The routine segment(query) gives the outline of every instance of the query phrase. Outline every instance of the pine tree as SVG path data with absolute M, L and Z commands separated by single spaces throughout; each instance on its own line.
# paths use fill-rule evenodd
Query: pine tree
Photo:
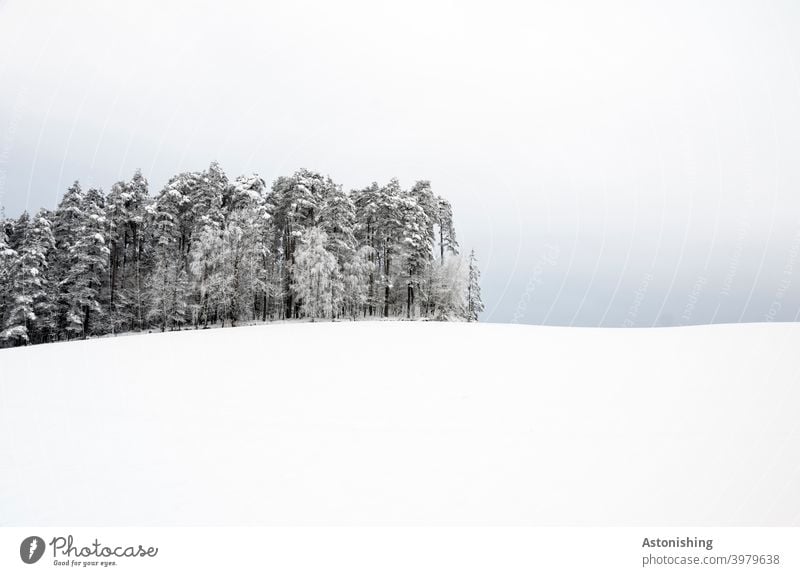
M 297 317 L 300 310 L 292 287 L 294 283 L 293 273 L 295 261 L 295 253 L 299 240 L 307 229 L 316 225 L 322 201 L 328 191 L 333 185 L 329 178 L 325 178 L 319 174 L 302 168 L 292 176 L 277 178 L 267 200 L 273 208 L 274 228 L 274 251 L 280 261 L 279 265 L 282 282 L 281 292 L 283 299 L 283 316 L 287 318 Z
M 2 338 L 17 344 L 29 344 L 39 334 L 44 334 L 50 327 L 50 317 L 53 307 L 48 290 L 46 275 L 48 264 L 48 256 L 54 248 L 54 242 L 51 224 L 42 210 L 29 224 L 27 215 L 19 220 L 25 222 L 24 233 L 15 256 L 11 258 L 8 270 L 10 279 L 9 285 L 13 298 L 12 306 L 3 326 Z
M 331 183 L 328 187 L 319 212 L 319 225 L 326 234 L 328 241 L 326 248 L 331 253 L 335 255 L 340 266 L 349 258 L 355 248 L 354 228 L 355 224 L 355 207 L 349 195 L 344 192 L 340 186 Z
M 480 284 L 480 272 L 477 265 L 477 261 L 474 249 L 469 254 L 468 267 L 467 298 L 466 297 L 467 317 L 467 322 L 478 321 L 479 314 L 484 310 L 484 305 L 481 299 Z
M 93 321 L 100 323 L 105 310 L 101 304 L 103 284 L 107 268 L 109 253 L 105 238 L 106 230 L 106 219 L 103 193 L 96 189 L 91 189 L 81 196 L 77 218 L 78 224 L 73 243 L 69 248 L 66 260 L 70 267 L 61 283 L 62 300 L 65 305 L 66 315 L 66 329 L 69 334 L 85 338 L 93 333 Z
M 224 220 L 226 197 L 230 191 L 228 178 L 217 162 L 212 162 L 207 170 L 200 174 L 190 174 L 185 182 L 189 204 L 189 212 L 187 216 L 186 250 L 193 232 L 198 232 L 203 228 L 210 225 L 222 228 Z
M 331 182 L 321 206 L 320 213 L 320 225 L 328 238 L 326 248 L 336 259 L 339 272 L 343 271 L 346 264 L 352 260 L 356 245 L 354 233 L 355 221 L 355 207 L 348 194 L 343 191 L 341 186 L 335 185 Z M 336 303 L 343 305 L 345 298 L 343 291 L 344 285 L 340 282 L 335 282 L 333 298 Z M 337 316 L 343 310 L 337 310 Z
M 10 227 L 3 213 L 0 210 L 0 321 L 4 321 L 7 315 L 9 309 L 13 302 L 14 294 L 11 284 L 12 274 L 12 264 L 18 256 L 16 251 L 11 248 L 8 241 L 8 231 Z
M 143 325 L 144 286 L 143 281 L 146 271 L 147 245 L 148 240 L 146 236 L 147 211 L 150 203 L 147 181 L 137 169 L 131 181 L 115 183 L 106 201 L 106 209 L 108 224 L 108 246 L 110 251 L 109 266 L 109 305 L 110 327 L 112 332 L 128 329 L 142 329 Z
M 185 268 L 188 257 L 186 253 L 192 233 L 191 224 L 191 202 L 190 197 L 198 179 L 195 174 L 183 173 L 172 178 L 158 196 L 149 211 L 149 219 L 154 241 L 153 250 L 153 268 L 148 280 L 146 321 L 154 323 L 163 331 L 181 326 L 186 320 L 188 289 L 188 280 Z
M 253 244 L 251 254 L 255 288 L 254 299 L 254 319 L 259 314 L 263 321 L 273 317 L 274 309 L 278 299 L 280 274 L 277 255 L 273 248 L 272 240 L 275 236 L 275 223 L 272 214 L 274 210 L 274 206 L 270 204 L 265 194 L 265 184 L 260 178 L 257 194 L 259 198 L 252 205 L 252 240 Z M 248 186 L 249 194 L 255 194 L 255 190 L 252 186 Z
M 153 239 L 152 248 L 152 272 L 149 277 L 147 295 L 147 321 L 155 323 L 162 331 L 180 328 L 190 320 L 192 289 L 190 278 L 190 257 L 193 239 L 209 228 L 218 230 L 222 223 L 222 184 L 226 181 L 217 169 L 211 169 L 209 173 L 183 173 L 173 176 L 148 209 L 148 225 Z
M 418 181 L 408 194 L 403 196 L 399 205 L 402 224 L 402 242 L 404 262 L 403 269 L 407 291 L 406 313 L 407 319 L 414 315 L 412 309 L 416 307 L 416 291 L 420 287 L 426 270 L 431 262 L 434 236 L 433 227 L 437 213 L 435 200 L 428 181 Z
M 370 247 L 369 257 L 370 267 L 367 282 L 367 292 L 365 306 L 365 313 L 370 316 L 376 315 L 378 308 L 377 280 L 380 276 L 381 270 L 379 255 L 381 248 L 378 232 L 378 216 L 381 192 L 378 184 L 374 181 L 369 187 L 355 191 L 351 194 L 355 210 L 355 219 L 354 234 L 357 245 Z
M 225 192 L 223 200 L 223 208 L 225 213 L 229 214 L 238 210 L 245 209 L 258 209 L 265 205 L 266 201 L 265 193 L 266 185 L 263 179 L 256 174 L 246 176 L 238 176 L 229 186 Z
M 453 255 L 458 253 L 458 245 L 456 238 L 453 216 L 452 206 L 445 198 L 437 197 L 438 208 L 437 213 L 440 254 L 440 258 L 443 263 L 446 250 Z
M 391 290 L 395 282 L 397 260 L 403 227 L 401 212 L 399 205 L 402 200 L 402 191 L 397 179 L 392 179 L 388 184 L 379 190 L 376 217 L 376 234 L 379 246 L 378 259 L 380 266 L 380 277 L 383 290 L 382 317 L 390 317 Z
M 220 282 L 223 288 L 223 301 L 224 305 L 223 324 L 226 318 L 230 319 L 232 326 L 236 326 L 239 321 L 249 316 L 255 292 L 255 276 L 253 252 L 254 242 L 252 237 L 255 227 L 255 212 L 248 208 L 240 208 L 229 215 L 221 237 L 222 245 L 221 257 L 222 261 Z
M 149 196 L 147 182 L 138 170 L 130 180 L 115 183 L 106 199 L 100 190 L 82 191 L 77 181 L 68 189 L 54 212 L 41 212 L 32 221 L 26 213 L 15 219 L 0 219 L 0 333 L 8 345 L 157 327 L 163 330 L 180 329 L 186 325 L 233 324 L 266 318 L 325 318 L 424 314 L 439 319 L 476 319 L 482 309 L 474 253 L 468 263 L 459 256 L 450 203 L 433 194 L 429 181 L 417 181 L 410 190 L 403 190 L 396 179 L 348 193 L 326 176 L 304 169 L 276 180 L 269 191 L 257 174 L 229 180 L 216 161 L 203 172 L 184 172 L 171 178 L 155 199 Z
M 30 217 L 27 211 L 21 214 L 17 219 L 7 219 L 5 222 L 5 232 L 8 246 L 13 250 L 18 251 L 21 246 L 28 231 L 28 227 L 30 222 Z
M 50 278 L 55 287 L 55 330 L 57 339 L 72 335 L 70 316 L 72 304 L 68 291 L 69 287 L 67 279 L 70 275 L 73 262 L 73 251 L 85 218 L 84 211 L 84 194 L 77 180 L 68 189 L 58 205 L 53 217 L 53 233 L 56 244 L 54 257 L 50 265 Z

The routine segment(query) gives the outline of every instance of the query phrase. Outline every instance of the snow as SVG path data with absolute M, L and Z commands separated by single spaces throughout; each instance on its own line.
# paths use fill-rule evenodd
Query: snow
M 800 520 L 800 447 L 799 324 L 763 324 L 651 329 L 591 329 L 449 323 L 379 322 L 320 322 L 132 336 L 0 350 L 0 525 L 508 524 L 521 525 L 797 525 Z

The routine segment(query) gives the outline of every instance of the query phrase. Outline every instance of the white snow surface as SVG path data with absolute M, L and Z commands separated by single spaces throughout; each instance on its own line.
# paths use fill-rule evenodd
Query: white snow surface
M 5 525 L 556 525 L 800 525 L 800 324 L 759 324 L 647 329 L 591 329 L 449 323 L 389 322 L 286 324 L 123 337 L 0 350 L 0 524 Z

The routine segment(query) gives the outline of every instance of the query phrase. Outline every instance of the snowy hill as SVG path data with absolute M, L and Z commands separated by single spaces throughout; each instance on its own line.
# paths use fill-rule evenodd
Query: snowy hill
M 462 523 L 564 525 L 798 524 L 800 520 L 800 440 L 799 325 L 736 325 L 656 329 L 580 329 L 504 325 L 358 322 L 281 325 L 136 336 L 0 350 L 0 525 L 17 525 Z

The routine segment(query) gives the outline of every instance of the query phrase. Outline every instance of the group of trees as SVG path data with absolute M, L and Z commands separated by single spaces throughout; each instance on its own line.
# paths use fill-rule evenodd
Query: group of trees
M 244 176 L 230 180 L 216 162 L 204 171 L 177 174 L 154 198 L 149 195 L 147 180 L 137 171 L 131 180 L 115 183 L 107 195 L 95 188 L 83 190 L 77 181 L 66 192 L 57 208 L 0 220 L 0 345 L 20 345 L 128 331 L 167 330 L 279 319 L 391 318 L 396 317 L 475 321 L 482 310 L 478 271 L 474 253 L 465 261 L 459 254 L 450 202 L 434 194 L 428 181 L 419 181 L 407 191 L 396 180 L 347 193 L 329 178 L 305 169 L 276 180 L 270 189 L 259 176 Z

